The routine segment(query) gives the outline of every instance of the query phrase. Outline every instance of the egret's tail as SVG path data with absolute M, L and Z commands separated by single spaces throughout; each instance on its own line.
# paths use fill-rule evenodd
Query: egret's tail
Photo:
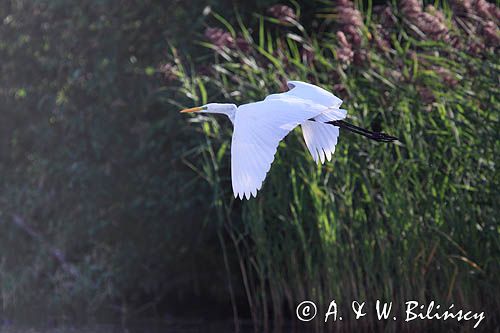
M 339 127 L 330 125 L 331 124 L 308 120 L 301 124 L 302 129 L 305 142 L 313 158 L 316 162 L 321 161 L 322 164 L 326 160 L 330 161 L 332 156 L 335 151 L 335 146 L 336 146 L 339 134 Z

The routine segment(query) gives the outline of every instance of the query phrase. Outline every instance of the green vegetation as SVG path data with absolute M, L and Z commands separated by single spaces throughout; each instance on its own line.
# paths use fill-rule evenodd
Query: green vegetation
M 410 298 L 492 313 L 499 313 L 500 231 L 498 206 L 500 179 L 496 168 L 500 151 L 498 105 L 500 97 L 498 7 L 478 1 L 472 8 L 438 2 L 424 10 L 415 0 L 376 8 L 371 1 L 321 3 L 301 16 L 301 5 L 270 7 L 266 2 L 251 9 L 214 5 L 212 12 L 186 23 L 203 10 L 204 4 L 185 5 L 127 1 L 119 10 L 106 2 L 93 1 L 72 10 L 59 1 L 35 2 L 9 1 L 1 8 L 0 53 L 6 61 L 1 65 L 0 182 L 0 315 L 13 316 L 28 305 L 71 316 L 119 313 L 131 317 L 167 313 L 185 316 L 206 313 L 192 305 L 211 306 L 214 317 L 247 316 L 262 329 L 289 323 L 300 300 L 312 299 L 324 310 L 332 299 L 345 304 L 354 299 L 393 301 L 398 309 Z M 284 90 L 287 79 L 308 81 L 322 86 L 342 97 L 350 121 L 361 126 L 379 128 L 401 139 L 397 144 L 379 144 L 342 131 L 332 162 L 315 166 L 297 128 L 282 144 L 258 198 L 243 202 L 232 198 L 230 178 L 230 122 L 223 118 L 179 115 L 177 110 L 210 101 L 244 103 L 258 100 L 273 92 Z M 386 326 L 374 320 L 354 322 L 347 319 L 344 328 Z M 320 319 L 307 327 L 322 328 Z M 499 318 L 489 317 L 489 325 Z

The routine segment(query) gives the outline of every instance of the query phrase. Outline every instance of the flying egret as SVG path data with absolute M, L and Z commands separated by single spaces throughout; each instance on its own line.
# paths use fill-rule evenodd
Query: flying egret
M 373 132 L 350 124 L 343 121 L 347 114 L 346 110 L 339 108 L 343 101 L 323 88 L 308 83 L 297 81 L 287 81 L 289 91 L 268 96 L 262 101 L 237 106 L 233 104 L 210 103 L 203 106 L 182 110 L 181 113 L 194 112 L 226 114 L 234 125 L 231 148 L 231 172 L 233 193 L 235 197 L 248 199 L 252 196 L 256 197 L 269 170 L 280 141 L 297 126 L 301 125 L 306 145 L 314 160 L 323 164 L 326 160 L 330 161 L 336 147 L 340 127 L 378 141 L 389 142 L 396 140 L 396 138 L 380 132 Z

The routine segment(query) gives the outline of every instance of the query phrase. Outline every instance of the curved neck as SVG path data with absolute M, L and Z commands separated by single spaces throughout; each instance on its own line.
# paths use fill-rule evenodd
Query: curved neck
M 235 116 L 237 108 L 238 107 L 234 104 L 228 104 L 219 103 L 217 104 L 209 104 L 209 107 L 203 112 L 209 113 L 224 114 L 228 116 L 230 120 L 234 123 Z

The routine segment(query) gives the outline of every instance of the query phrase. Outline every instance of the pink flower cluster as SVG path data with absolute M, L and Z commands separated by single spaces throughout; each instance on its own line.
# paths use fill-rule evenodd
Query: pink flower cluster
M 337 34 L 338 43 L 337 56 L 340 61 L 347 64 L 354 62 L 359 65 L 360 65 L 366 61 L 367 57 L 366 51 L 361 48 L 362 38 L 362 30 L 364 26 L 362 14 L 359 10 L 355 9 L 352 1 L 346 0 L 338 0 L 336 8 L 336 21 L 339 27 Z
M 450 71 L 442 67 L 433 67 L 434 71 L 441 79 L 445 85 L 449 87 L 453 87 L 457 85 L 457 80 Z
M 244 52 L 249 51 L 250 47 L 249 43 L 242 37 L 233 38 L 229 32 L 222 30 L 224 29 L 208 27 L 205 31 L 204 35 L 218 50 L 222 50 L 223 48 L 227 48 L 233 50 L 240 50 Z
M 495 22 L 491 21 L 487 21 L 483 26 L 483 30 L 482 28 L 484 39 L 485 37 L 485 41 L 488 46 L 497 47 L 500 45 L 500 32 L 498 26 Z
M 273 17 L 278 19 L 281 23 L 289 23 L 295 21 L 297 18 L 295 13 L 293 9 L 285 5 L 274 5 L 269 8 L 268 8 L 267 12 Z
M 500 46 L 500 31 L 497 23 L 500 21 L 500 9 L 495 4 L 482 0 L 455 0 L 451 2 L 453 10 L 456 16 L 461 17 L 464 21 L 468 22 L 467 28 L 469 31 L 477 36 L 483 36 L 483 42 L 473 42 L 469 48 L 469 52 L 476 54 L 481 53 L 485 48 L 490 47 L 496 48 Z
M 166 83 L 169 83 L 173 81 L 177 78 L 177 75 L 175 73 L 175 67 L 173 64 L 169 63 L 163 63 L 165 64 L 161 64 L 158 70 L 161 74 L 163 79 Z
M 338 60 L 339 60 L 344 63 L 348 63 L 348 64 L 352 62 L 354 56 L 354 52 L 352 48 L 352 46 L 347 39 L 345 34 L 341 31 L 337 31 L 337 37 L 339 45 L 339 47 L 337 50 L 337 54 Z
M 397 21 L 395 16 L 392 11 L 391 7 L 388 5 L 386 6 L 375 6 L 373 10 L 374 15 L 378 17 L 380 23 L 375 25 L 375 29 L 373 39 L 377 48 L 384 52 L 388 51 L 391 47 L 390 37 L 390 33 L 392 29 L 395 25 Z
M 453 9 L 455 14 L 460 16 L 467 17 L 477 16 L 485 20 L 500 20 L 500 9 L 496 5 L 485 0 L 450 0 Z
M 443 13 L 438 10 L 431 5 L 427 6 L 426 11 L 423 11 L 421 2 L 417 0 L 402 0 L 400 3 L 400 8 L 401 12 L 409 23 L 415 27 L 426 36 L 430 37 L 430 39 L 449 41 L 449 30 L 445 23 L 445 19 Z

